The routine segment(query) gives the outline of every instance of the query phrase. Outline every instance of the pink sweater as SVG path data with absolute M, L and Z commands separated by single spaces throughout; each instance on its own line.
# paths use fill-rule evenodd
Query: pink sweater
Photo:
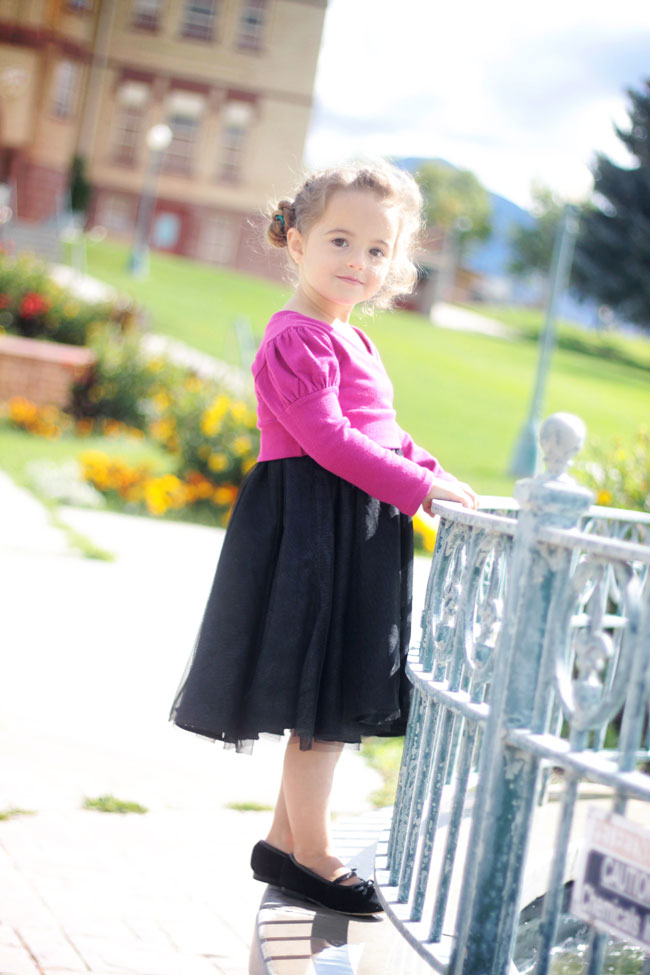
M 355 329 L 365 348 L 359 347 L 352 334 L 346 335 L 345 329 L 283 309 L 271 318 L 252 367 L 258 404 L 258 423 L 261 433 L 260 461 L 308 455 L 322 466 L 380 500 L 393 504 L 406 514 L 414 515 L 431 486 L 433 475 L 454 480 L 428 452 L 414 443 L 408 434 L 398 426 L 393 405 L 393 389 L 375 346 L 360 329 Z M 400 447 L 403 457 L 393 451 Z

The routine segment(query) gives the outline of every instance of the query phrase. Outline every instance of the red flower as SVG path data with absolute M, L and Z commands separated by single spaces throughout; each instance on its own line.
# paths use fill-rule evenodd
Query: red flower
M 11 298 L 9 294 L 5 293 L 0 293 L 0 309 L 6 308 L 11 302 Z
M 24 317 L 30 317 L 39 314 L 48 310 L 49 306 L 49 302 L 43 296 L 36 292 L 28 292 L 23 296 L 19 310 L 19 314 Z

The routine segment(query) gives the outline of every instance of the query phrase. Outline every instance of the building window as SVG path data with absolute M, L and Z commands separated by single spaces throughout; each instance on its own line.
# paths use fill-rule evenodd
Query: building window
M 69 61 L 60 61 L 56 64 L 53 78 L 51 110 L 53 115 L 62 119 L 69 118 L 75 114 L 80 84 L 80 69 L 77 63 Z
M 111 153 L 113 162 L 123 165 L 135 165 L 141 134 L 144 122 L 146 108 L 149 97 L 149 89 L 147 85 L 137 82 L 126 82 L 118 91 Z
M 237 44 L 241 49 L 256 50 L 261 49 L 266 17 L 266 0 L 244 0 L 238 31 Z
M 104 226 L 109 231 L 119 234 L 127 235 L 133 231 L 135 214 L 134 209 L 134 203 L 128 198 L 117 194 L 105 193 L 100 198 L 97 209 L 96 222 Z
M 241 178 L 244 150 L 252 112 L 252 105 L 247 102 L 232 101 L 225 107 L 221 144 L 221 154 L 218 178 L 226 182 L 238 182 Z
M 195 93 L 185 92 L 173 92 L 168 102 L 166 121 L 172 131 L 172 139 L 165 153 L 163 167 L 168 174 L 187 175 L 191 174 L 192 166 L 200 123 L 204 108 L 204 97 Z
M 236 239 L 235 230 L 231 219 L 223 216 L 211 216 L 206 219 L 202 226 L 199 240 L 197 258 L 208 262 L 227 265 L 231 263 L 233 258 Z
M 133 0 L 131 15 L 131 26 L 140 29 L 152 31 L 157 31 L 159 27 L 159 22 L 162 5 L 162 0 Z
M 217 0 L 185 0 L 181 30 L 181 37 L 209 41 L 214 39 Z

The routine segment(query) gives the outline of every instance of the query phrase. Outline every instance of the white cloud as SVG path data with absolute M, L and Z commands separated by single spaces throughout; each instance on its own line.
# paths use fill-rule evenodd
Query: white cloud
M 544 182 L 572 197 L 590 189 L 589 163 L 597 149 L 624 163 L 629 159 L 613 130 L 612 120 L 625 125 L 626 87 L 638 87 L 644 77 L 650 45 L 650 9 L 645 0 L 622 0 L 607 9 L 588 0 L 547 0 L 544 9 L 515 0 L 494 0 L 489 4 L 443 4 L 414 0 L 330 0 L 316 86 L 317 105 L 307 147 L 307 162 L 315 166 L 361 154 L 387 154 L 409 156 L 439 156 L 474 171 L 488 187 L 526 205 L 532 178 Z

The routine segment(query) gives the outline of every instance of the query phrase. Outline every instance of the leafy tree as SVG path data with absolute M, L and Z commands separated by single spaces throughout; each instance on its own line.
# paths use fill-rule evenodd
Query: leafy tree
M 594 204 L 583 214 L 574 261 L 574 282 L 582 294 L 590 296 L 610 307 L 622 318 L 650 330 L 650 80 L 642 91 L 627 91 L 631 102 L 629 131 L 616 129 L 617 135 L 636 159 L 637 165 L 629 169 L 619 167 L 604 155 L 598 154 L 594 168 L 595 190 Z
M 427 225 L 439 227 L 447 231 L 456 230 L 461 248 L 470 240 L 481 240 L 489 236 L 491 229 L 491 207 L 488 193 L 473 173 L 468 170 L 460 170 L 435 160 L 422 165 L 415 174 L 424 198 L 424 214 Z
M 72 160 L 69 173 L 68 186 L 70 201 L 70 206 L 73 211 L 78 212 L 85 213 L 91 196 L 92 188 L 85 175 L 85 161 L 83 157 L 79 155 L 75 155 Z
M 531 191 L 533 202 L 533 212 L 536 218 L 535 224 L 531 226 L 516 225 L 511 234 L 511 259 L 507 269 L 516 277 L 526 277 L 532 272 L 548 273 L 551 262 L 554 244 L 563 210 L 563 203 L 551 189 L 541 184 L 534 184 Z

